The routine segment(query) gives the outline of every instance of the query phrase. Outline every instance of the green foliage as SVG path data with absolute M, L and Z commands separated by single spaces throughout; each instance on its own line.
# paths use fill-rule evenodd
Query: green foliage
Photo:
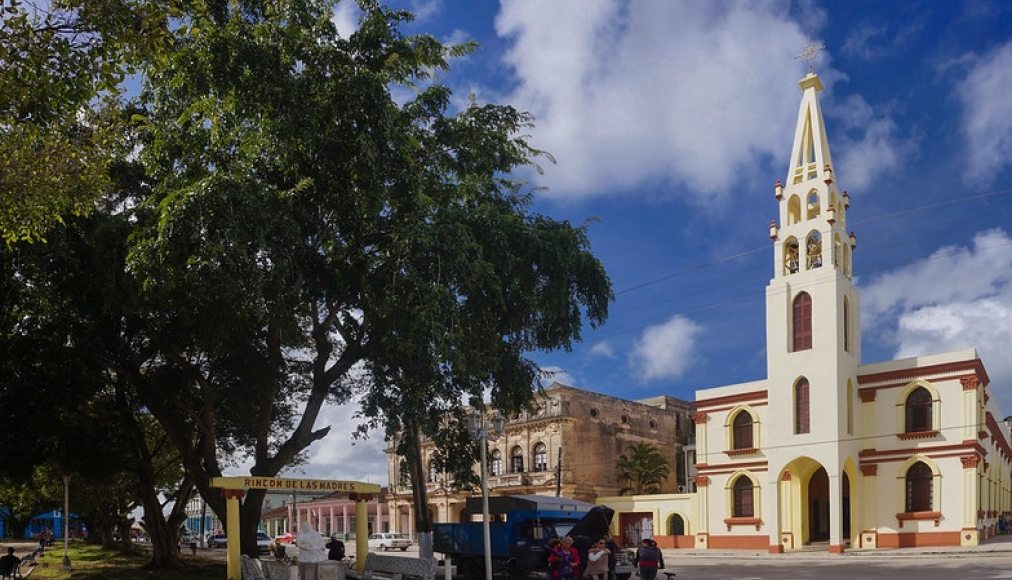
M 628 493 L 635 495 L 659 493 L 662 484 L 667 478 L 670 473 L 670 466 L 663 454 L 657 447 L 646 443 L 637 443 L 629 446 L 626 452 L 616 462 L 619 481 L 625 482 L 627 486 L 620 490 L 619 494 L 624 495 Z
M 120 129 L 110 111 L 125 75 L 133 71 L 136 64 L 159 57 L 171 41 L 166 25 L 166 7 L 159 2 L 146 0 L 61 0 L 45 3 L 0 0 L 0 63 L 5 74 L 0 75 L 0 235 L 9 244 L 18 240 L 41 240 L 47 230 L 68 217 L 89 212 L 94 202 L 110 187 L 106 168 L 117 153 L 115 139 Z

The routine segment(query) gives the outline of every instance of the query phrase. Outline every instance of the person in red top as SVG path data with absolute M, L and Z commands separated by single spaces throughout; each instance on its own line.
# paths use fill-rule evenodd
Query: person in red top
M 578 551 L 572 546 L 573 542 L 572 538 L 566 536 L 561 541 L 553 540 L 549 543 L 550 550 L 548 560 L 552 579 L 567 580 L 575 580 L 578 568 L 580 564 L 580 557 Z

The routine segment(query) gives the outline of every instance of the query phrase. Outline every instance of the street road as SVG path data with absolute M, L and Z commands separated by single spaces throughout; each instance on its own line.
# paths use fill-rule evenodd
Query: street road
M 860 556 L 827 556 L 823 559 L 799 559 L 777 558 L 745 560 L 729 555 L 726 559 L 689 557 L 666 559 L 667 569 L 679 573 L 673 580 L 796 580 L 810 579 L 827 580 L 863 580 L 888 579 L 947 580 L 1012 579 L 1012 553 L 984 553 L 980 554 L 921 555 L 892 556 L 888 555 Z
M 887 553 L 871 553 L 849 552 L 841 556 L 822 553 L 796 554 L 762 557 L 744 557 L 737 553 L 694 555 L 680 555 L 677 550 L 665 550 L 666 571 L 678 572 L 671 580 L 903 580 L 961 580 L 1012 579 L 1012 552 L 963 552 L 947 554 L 924 554 L 895 552 Z M 200 556 L 224 560 L 225 549 L 200 550 Z M 405 554 L 399 551 L 387 552 L 391 556 L 417 557 L 417 546 L 413 546 Z M 354 541 L 347 542 L 348 554 L 354 554 Z M 661 573 L 658 580 L 669 580 Z M 635 575 L 629 580 L 639 580 Z M 184 550 L 184 558 L 189 556 Z

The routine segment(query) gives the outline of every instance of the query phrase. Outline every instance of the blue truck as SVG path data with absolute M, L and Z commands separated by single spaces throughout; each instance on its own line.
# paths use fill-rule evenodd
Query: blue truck
M 553 538 L 572 537 L 583 561 L 592 543 L 607 533 L 614 512 L 609 508 L 565 498 L 533 495 L 499 496 L 489 498 L 490 532 L 493 574 L 504 574 L 513 578 L 526 578 L 547 575 L 548 543 Z M 481 522 L 463 522 L 434 524 L 433 549 L 451 559 L 456 566 L 458 575 L 468 580 L 479 580 L 485 577 L 483 526 Z M 619 554 L 616 575 L 619 580 L 627 580 L 633 571 L 624 552 Z M 481 498 L 468 498 L 463 515 L 466 519 L 481 512 Z

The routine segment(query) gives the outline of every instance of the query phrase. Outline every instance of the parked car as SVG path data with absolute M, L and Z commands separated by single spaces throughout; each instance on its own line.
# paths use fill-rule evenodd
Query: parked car
M 257 545 L 259 553 L 270 553 L 272 546 L 272 542 L 269 536 L 265 532 L 259 531 L 257 533 Z
M 277 544 L 294 544 L 296 539 L 296 534 L 290 532 L 276 536 L 275 535 L 274 542 Z
M 384 551 L 388 549 L 398 549 L 405 551 L 412 545 L 412 541 L 406 534 L 382 533 L 377 533 L 369 536 L 368 543 L 368 548 Z
M 223 548 L 227 547 L 227 536 L 224 534 L 214 534 L 209 536 L 207 543 L 209 548 Z

